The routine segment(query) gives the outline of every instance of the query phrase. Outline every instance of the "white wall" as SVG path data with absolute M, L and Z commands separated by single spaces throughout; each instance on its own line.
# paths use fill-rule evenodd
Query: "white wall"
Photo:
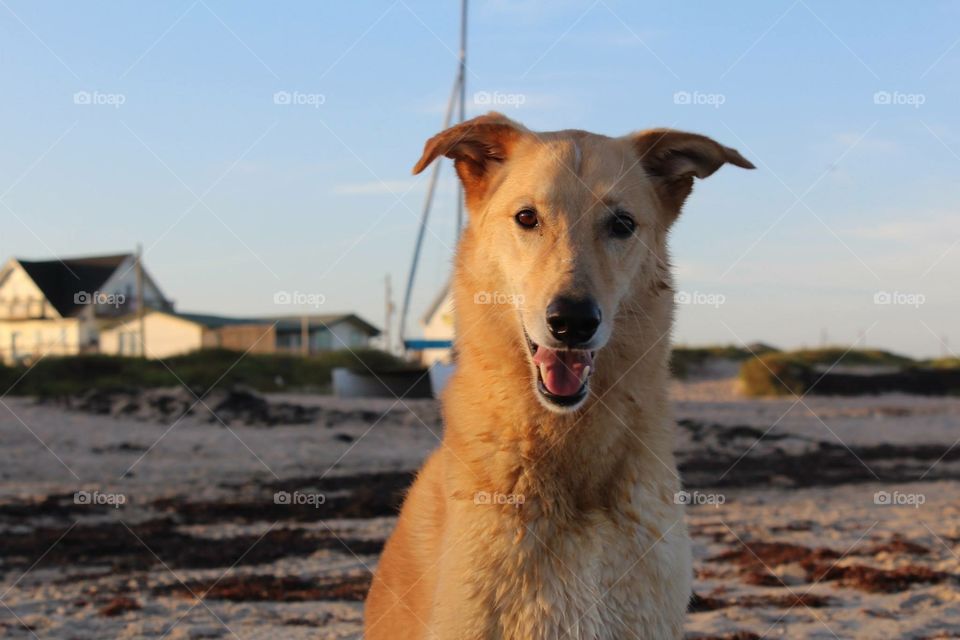
M 56 356 L 77 354 L 84 343 L 79 319 L 74 318 L 47 319 L 12 321 L 0 321 L 0 360 L 7 364 L 25 360 L 32 360 L 45 355 Z
M 146 337 L 146 357 L 151 358 L 164 358 L 196 350 L 202 348 L 204 328 L 200 325 L 162 312 L 152 312 L 145 315 L 144 322 Z M 137 319 L 133 319 L 128 322 L 100 331 L 100 353 L 112 355 L 139 355 L 139 323 Z

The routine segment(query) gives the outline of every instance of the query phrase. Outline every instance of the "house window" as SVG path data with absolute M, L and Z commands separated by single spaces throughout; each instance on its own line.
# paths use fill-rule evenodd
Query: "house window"
M 276 343 L 278 350 L 299 350 L 300 346 L 300 333 L 285 332 L 283 333 L 278 333 L 276 337 Z
M 118 355 L 124 355 L 128 356 L 139 355 L 139 334 L 135 332 L 118 332 Z
M 330 332 L 325 329 L 321 329 L 312 333 L 311 338 L 311 351 L 326 351 L 331 349 L 332 339 Z
M 10 351 L 12 360 L 15 361 L 19 360 L 20 356 L 18 349 L 19 332 L 12 332 L 10 336 Z

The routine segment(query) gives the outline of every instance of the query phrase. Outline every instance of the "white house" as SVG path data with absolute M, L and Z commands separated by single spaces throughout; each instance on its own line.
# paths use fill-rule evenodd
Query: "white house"
M 143 338 L 137 303 L 137 277 L 136 258 L 132 253 L 56 260 L 34 261 L 12 258 L 0 270 L 0 361 L 10 364 L 28 362 L 47 355 L 71 355 L 87 353 L 164 358 L 204 348 L 223 348 L 245 352 L 265 353 L 284 352 L 306 355 L 323 351 L 366 348 L 381 331 L 357 315 L 349 313 L 316 315 L 244 318 L 177 312 L 147 272 L 143 270 Z
M 133 253 L 54 260 L 34 261 L 12 258 L 0 268 L 0 361 L 11 363 L 29 361 L 45 355 L 68 355 L 97 351 L 99 331 L 103 324 L 113 319 L 136 311 L 137 295 L 136 259 Z M 161 309 L 173 308 L 171 304 L 144 269 L 144 306 Z

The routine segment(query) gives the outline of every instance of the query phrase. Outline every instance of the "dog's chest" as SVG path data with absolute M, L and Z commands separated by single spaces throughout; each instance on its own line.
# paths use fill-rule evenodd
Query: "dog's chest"
M 521 540 L 502 550 L 500 560 L 503 578 L 498 584 L 496 597 L 500 626 L 505 638 L 607 640 L 626 638 L 670 638 L 682 618 L 689 588 L 689 561 L 684 559 L 688 552 L 682 525 L 676 535 L 665 525 L 628 524 L 597 514 L 572 527 L 559 528 L 552 522 L 527 523 Z

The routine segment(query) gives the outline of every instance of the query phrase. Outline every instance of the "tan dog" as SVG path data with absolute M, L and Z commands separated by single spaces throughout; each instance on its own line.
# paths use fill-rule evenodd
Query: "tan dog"
M 457 254 L 453 289 L 457 327 L 457 369 L 442 399 L 446 428 L 442 446 L 430 456 L 407 496 L 395 531 L 386 545 L 366 603 L 366 640 L 550 640 L 562 638 L 604 640 L 680 638 L 691 587 L 691 557 L 682 506 L 674 499 L 680 487 L 672 451 L 673 429 L 667 398 L 669 339 L 674 304 L 665 238 L 696 178 L 707 177 L 725 163 L 754 168 L 737 152 L 700 135 L 660 129 L 614 138 L 573 130 L 537 134 L 495 112 L 451 128 L 428 141 L 415 174 L 441 155 L 452 158 L 464 185 L 470 217 Z

